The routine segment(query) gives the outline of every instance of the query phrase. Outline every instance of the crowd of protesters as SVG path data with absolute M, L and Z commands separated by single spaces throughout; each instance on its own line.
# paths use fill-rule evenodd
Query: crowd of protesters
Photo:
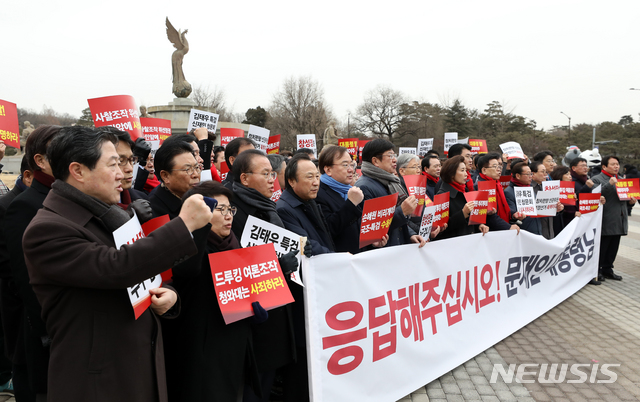
M 17 402 L 50 400 L 145 401 L 306 401 L 309 396 L 302 287 L 290 282 L 289 275 L 298 270 L 297 249 L 278 258 L 295 302 L 267 311 L 257 302 L 252 304 L 254 316 L 225 325 L 216 296 L 208 255 L 241 248 L 239 240 L 250 215 L 308 238 L 303 250 L 305 257 L 344 251 L 354 254 L 377 248 L 413 243 L 421 248 L 429 241 L 500 230 L 524 230 L 551 240 L 579 214 L 576 206 L 558 204 L 556 217 L 528 217 L 516 210 L 515 187 L 531 187 L 536 194 L 546 180 L 574 181 L 577 198 L 600 185 L 604 212 L 598 277 L 590 282 L 596 285 L 607 279 L 622 280 L 612 269 L 622 234 L 627 235 L 627 217 L 635 200 L 619 201 L 615 187 L 620 167 L 619 158 L 610 155 L 601 161 L 601 172 L 590 178 L 587 160 L 576 157 L 568 167 L 556 165 L 552 152 L 544 151 L 526 159 L 508 159 L 506 154 L 490 153 L 473 157 L 469 144 L 454 144 L 444 159 L 434 150 L 422 157 L 396 154 L 392 143 L 383 139 L 373 139 L 364 146 L 359 167 L 345 147 L 326 145 L 315 160 L 313 151 L 300 150 L 291 155 L 264 155 L 249 138 L 235 138 L 225 147 L 214 146 L 215 135 L 203 129 L 169 137 L 154 154 L 146 142 L 109 126 L 105 128 L 42 126 L 28 136 L 19 176 L 12 190 L 0 198 L 0 297 L 5 359 L 0 359 L 0 381 L 11 383 Z M 427 239 L 419 235 L 420 219 L 412 216 L 419 200 L 407 192 L 406 175 L 425 175 L 427 197 L 449 192 L 449 225 L 433 229 Z M 358 242 L 364 201 L 396 193 L 399 197 L 387 236 L 361 249 Z M 151 292 L 151 307 L 134 320 L 124 289 L 172 268 L 172 278 Z M 117 249 L 111 233 L 135 215 L 141 223 L 166 214 L 171 221 L 143 239 Z M 469 225 L 469 218 L 477 203 L 467 201 L 464 194 L 478 189 L 479 182 L 488 182 L 496 194 L 496 207 L 488 211 L 486 224 Z M 272 201 L 276 180 L 283 192 L 277 202 Z M 220 169 L 223 159 L 230 171 L 223 181 Z M 503 175 L 510 175 L 510 185 L 504 190 L 500 180 Z M 210 169 L 212 180 L 201 181 L 201 171 Z M 212 208 L 207 199 L 218 201 Z M 638 173 L 630 167 L 628 176 Z

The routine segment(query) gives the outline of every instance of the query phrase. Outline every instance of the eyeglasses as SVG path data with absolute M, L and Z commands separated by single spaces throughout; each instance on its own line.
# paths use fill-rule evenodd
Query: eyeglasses
M 421 166 L 406 166 L 405 169 L 421 169 Z
M 216 210 L 220 211 L 220 212 L 222 216 L 226 216 L 229 213 L 231 213 L 231 216 L 235 216 L 237 212 L 237 208 L 234 206 L 223 206 L 214 208 Z
M 501 166 L 499 165 L 494 165 L 490 166 L 487 166 L 488 169 L 497 169 Z
M 534 174 L 532 173 L 523 173 L 520 175 L 525 176 L 531 176 Z
M 118 161 L 118 165 L 121 167 L 123 167 L 127 165 L 127 163 L 130 163 L 132 167 L 133 166 L 137 163 L 138 159 L 138 157 L 137 156 L 133 156 L 128 158 L 120 157 Z
M 171 169 L 171 171 L 181 171 L 186 172 L 189 176 L 193 174 L 194 174 L 194 172 L 199 174 L 202 170 L 202 168 L 198 165 L 194 166 L 189 166 L 188 168 L 182 169 Z
M 356 167 L 356 165 L 352 163 L 346 162 L 338 164 L 332 164 L 332 166 L 341 166 L 345 169 L 349 169 L 350 168 L 355 169 Z
M 247 174 L 253 174 L 262 175 L 265 179 L 266 180 L 272 179 L 276 179 L 278 173 L 275 171 L 270 171 L 272 172 L 259 173 L 249 172 L 244 173 Z
M 392 154 L 384 154 L 378 155 L 381 157 L 378 159 L 382 159 L 382 157 L 387 156 L 391 159 L 394 160 L 392 159 L 397 159 L 397 155 L 394 153 L 390 153 Z

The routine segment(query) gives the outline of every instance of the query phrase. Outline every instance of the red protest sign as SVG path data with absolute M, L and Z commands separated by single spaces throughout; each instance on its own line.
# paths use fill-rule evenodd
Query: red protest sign
M 390 195 L 367 200 L 365 200 L 363 210 L 360 232 L 359 248 L 361 248 L 381 240 L 388 232 L 395 210 L 398 197 L 398 192 Z
M 598 209 L 600 201 L 601 193 L 581 193 L 579 197 L 579 212 L 583 214 L 594 212 Z
M 140 118 L 140 122 L 142 127 L 142 131 L 145 141 L 160 141 L 161 145 L 167 137 L 171 136 L 171 120 L 166 119 L 154 118 Z
M 415 216 L 422 216 L 422 212 L 425 204 L 426 190 L 426 185 L 427 177 L 423 175 L 404 175 L 403 178 L 405 182 L 409 196 L 415 196 L 418 200 L 418 205 L 411 215 Z
M 432 227 L 442 227 L 448 223 L 449 216 L 449 212 L 450 192 L 440 194 L 436 194 L 434 197 L 433 203 L 435 207 L 435 213 L 433 221 Z
M 226 179 L 227 175 L 230 171 L 227 165 L 226 161 L 221 161 L 220 166 L 220 177 L 223 182 Z
M 358 145 L 358 139 L 356 138 L 346 138 L 344 139 L 339 139 L 338 141 L 338 145 L 346 148 L 349 155 L 353 158 L 351 159 L 356 160 L 357 156 Z
M 277 202 L 282 194 L 282 190 L 279 184 L 279 181 L 276 179 L 274 182 L 274 190 L 272 195 L 271 198 L 272 201 Z
M 221 142 L 221 146 L 226 147 L 228 144 L 230 142 L 236 138 L 244 137 L 244 130 L 239 128 L 220 128 Z
M 146 237 L 152 232 L 159 228 L 170 221 L 169 215 L 164 215 L 150 220 L 141 225 L 142 229 Z M 172 269 L 170 268 L 164 272 L 163 271 L 161 275 L 164 282 L 172 280 Z
M 20 149 L 19 123 L 16 104 L 4 100 L 0 100 L 0 139 L 4 141 L 5 145 Z
M 475 191 L 471 192 L 463 193 L 467 202 L 475 201 L 474 207 L 469 217 L 469 225 L 482 224 L 486 224 L 486 219 L 488 203 L 488 197 L 489 193 L 486 191 Z
M 471 152 L 473 155 L 480 154 L 484 154 L 488 152 L 488 150 L 486 140 L 480 139 L 469 139 L 469 144 L 472 148 Z
M 640 179 L 636 178 L 631 179 L 619 179 L 616 185 L 616 189 L 618 196 L 619 200 L 623 201 L 628 200 L 632 198 L 640 198 Z
M 134 141 L 143 135 L 142 133 L 141 124 L 134 98 L 128 95 L 118 95 L 91 99 L 87 99 L 93 118 L 95 127 L 112 126 L 129 133 Z
M 493 182 L 487 181 L 477 181 L 478 191 L 486 191 L 488 194 L 488 210 L 490 211 L 497 208 L 497 201 L 496 188 Z
M 359 160 L 362 161 L 362 153 L 364 146 L 371 140 L 358 140 L 358 150 Z
M 294 301 L 290 291 L 286 284 L 278 262 L 273 243 L 263 245 L 209 254 L 209 258 L 212 276 L 219 306 L 226 324 L 232 323 L 254 315 L 251 304 L 257 301 L 267 311 L 284 305 Z
M 274 135 L 269 137 L 267 147 L 267 154 L 279 154 L 280 146 L 281 135 Z
M 576 205 L 575 185 L 574 181 L 560 181 L 560 202 L 565 205 Z
M 509 187 L 511 180 L 511 176 L 510 175 L 500 176 L 500 182 L 503 188 L 503 190 Z

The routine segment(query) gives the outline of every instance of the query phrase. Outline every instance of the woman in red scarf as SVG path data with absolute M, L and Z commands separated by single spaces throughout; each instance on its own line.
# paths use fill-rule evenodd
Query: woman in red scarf
M 500 178 L 502 170 L 501 163 L 501 155 L 497 153 L 490 153 L 482 156 L 478 161 L 477 168 L 479 173 L 476 185 L 476 190 L 480 189 L 479 183 L 483 182 L 487 182 L 491 184 L 491 189 L 495 191 L 496 208 L 488 212 L 487 219 L 487 224 L 491 230 L 495 231 L 500 230 L 519 230 L 518 225 L 510 225 L 509 222 L 524 218 L 524 215 L 520 213 L 511 214 L 511 212 L 505 196 L 503 188 L 500 182 Z
M 464 195 L 466 189 L 465 184 L 467 181 L 467 167 L 463 156 L 459 155 L 445 161 L 441 168 L 440 178 L 443 182 L 437 194 L 449 192 L 450 196 L 449 207 L 449 219 L 447 229 L 440 233 L 437 239 L 442 239 L 465 235 L 473 233 L 474 226 L 470 226 L 468 222 L 469 217 L 474 206 L 474 202 L 467 202 Z M 483 234 L 489 232 L 489 227 L 481 223 L 478 228 Z

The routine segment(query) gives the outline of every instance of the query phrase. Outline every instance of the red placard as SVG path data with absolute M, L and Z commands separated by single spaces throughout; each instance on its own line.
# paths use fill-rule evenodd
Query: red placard
M 411 215 L 415 216 L 422 216 L 422 212 L 425 205 L 425 201 L 426 193 L 426 185 L 427 177 L 423 175 L 404 175 L 403 178 L 405 182 L 409 196 L 415 196 L 418 200 L 418 205 Z
M 128 95 L 118 95 L 91 99 L 87 99 L 93 118 L 95 127 L 112 126 L 129 133 L 134 141 L 138 138 L 143 136 L 142 129 L 137 108 L 133 97 Z
M 217 299 L 226 324 L 232 323 L 254 315 L 251 304 L 257 301 L 267 311 L 285 305 L 294 301 L 280 268 L 273 243 L 263 245 L 209 254 L 210 265 Z
M 338 145 L 346 148 L 348 153 L 353 158 L 351 159 L 356 160 L 357 156 L 357 151 L 359 146 L 358 139 L 356 138 L 347 138 L 343 139 L 339 139 L 338 141 Z
M 226 161 L 221 161 L 220 166 L 220 177 L 223 182 L 226 179 L 227 175 L 230 171 L 227 165 Z
M 435 195 L 433 202 L 435 206 L 435 213 L 433 222 L 432 227 L 442 227 L 448 223 L 449 215 L 449 209 L 450 195 L 449 191 L 444 193 Z
M 281 135 L 272 135 L 274 136 L 270 136 L 268 141 L 267 148 L 267 154 L 279 154 L 280 146 Z
M 367 200 L 364 203 L 363 212 L 360 230 L 360 234 L 359 247 L 361 248 L 381 240 L 388 232 L 396 207 L 398 197 L 398 193 Z
M 471 152 L 473 155 L 480 154 L 484 154 L 488 152 L 488 150 L 486 140 L 480 139 L 469 139 L 469 144 L 472 148 Z
M 279 181 L 276 179 L 274 182 L 274 191 L 271 197 L 271 200 L 275 202 L 277 202 L 281 196 L 282 194 L 282 190 L 279 184 Z
M 601 193 L 581 193 L 579 197 L 579 212 L 583 214 L 594 212 L 598 209 L 600 201 Z
M 560 202 L 565 205 L 576 205 L 575 183 L 572 181 L 560 181 L 560 190 L 559 194 L 560 198 Z
M 364 146 L 371 140 L 358 140 L 358 150 L 359 160 L 362 161 L 362 153 Z
M 632 198 L 640 199 L 640 179 L 636 178 L 631 179 L 619 179 L 616 184 L 616 189 L 618 196 L 619 200 L 624 201 L 629 200 Z
M 16 104 L 4 100 L 0 100 L 0 139 L 4 141 L 5 145 L 20 149 L 19 123 Z
M 487 210 L 488 204 L 488 197 L 489 193 L 486 191 L 474 191 L 464 193 L 465 198 L 467 202 L 475 201 L 474 209 L 471 212 L 469 219 L 469 225 L 484 224 L 486 223 Z
M 141 226 L 146 237 L 147 236 L 154 231 L 170 221 L 170 219 L 168 214 L 150 220 L 141 225 Z M 169 269 L 161 273 L 162 279 L 165 282 L 172 280 L 172 270 L 170 267 Z
M 225 147 L 227 146 L 229 142 L 236 138 L 244 137 L 244 130 L 239 128 L 220 128 L 221 142 L 221 146 Z
M 140 118 L 140 122 L 142 127 L 142 132 L 144 137 L 146 141 L 152 141 L 159 140 L 161 145 L 167 137 L 171 136 L 171 120 L 166 119 L 154 118 Z
M 489 181 L 477 181 L 478 191 L 486 191 L 488 194 L 488 210 L 490 211 L 497 208 L 497 199 L 496 188 L 494 183 Z
M 511 180 L 512 176 L 508 175 L 506 175 L 500 177 L 500 182 L 503 188 L 503 190 L 509 187 Z

